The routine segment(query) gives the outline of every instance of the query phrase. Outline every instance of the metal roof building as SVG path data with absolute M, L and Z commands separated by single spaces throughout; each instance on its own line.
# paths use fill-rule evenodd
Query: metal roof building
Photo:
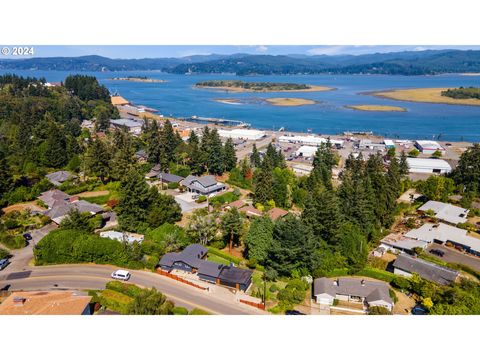
M 447 285 L 455 281 L 459 274 L 458 271 L 453 270 L 427 261 L 404 254 L 400 254 L 393 264 L 395 274 L 409 277 L 416 273 L 423 278 L 441 285 Z
M 421 158 L 412 158 L 408 157 L 407 161 L 409 169 L 409 172 L 414 173 L 430 173 L 443 174 L 450 173 L 452 170 L 451 166 L 446 161 L 441 159 Z
M 469 210 L 460 207 L 445 203 L 436 201 L 429 201 L 421 206 L 418 210 L 423 212 L 431 210 L 435 213 L 435 217 L 441 220 L 443 220 L 449 223 L 455 224 L 463 223 L 467 222 L 467 217 Z

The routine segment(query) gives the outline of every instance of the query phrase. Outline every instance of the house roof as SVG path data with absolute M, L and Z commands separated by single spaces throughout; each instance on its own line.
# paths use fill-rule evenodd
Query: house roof
M 30 292 L 14 292 L 0 304 L 0 315 L 81 315 L 89 304 L 91 296 L 80 295 L 75 292 L 67 291 L 34 291 Z
M 417 258 L 405 254 L 401 254 L 396 259 L 393 264 L 394 267 L 406 272 L 411 273 L 417 273 L 421 277 L 427 280 L 437 283 L 441 285 L 446 285 L 452 282 L 454 282 L 459 274 L 457 271 Z
M 206 190 L 210 192 L 215 190 L 224 188 L 225 185 L 221 183 L 218 183 L 213 175 L 209 175 L 200 177 L 190 175 L 183 179 L 180 184 L 189 188 L 203 192 Z
M 124 126 L 128 128 L 132 128 L 141 127 L 143 123 L 141 121 L 128 119 L 112 119 L 111 121 L 110 119 L 110 123 L 117 126 Z
M 168 182 L 173 182 L 180 183 L 184 178 L 181 176 L 180 176 L 173 174 L 161 172 L 160 172 L 155 176 L 157 177 L 163 181 Z
M 182 252 L 178 253 L 166 253 L 161 259 L 159 263 L 160 266 L 164 266 L 171 267 L 176 262 L 180 261 L 185 263 L 190 266 L 198 269 L 203 260 L 202 260 L 208 251 L 208 249 L 198 244 L 191 244 L 185 248 Z
M 224 265 L 209 261 L 202 261 L 198 269 L 198 274 L 200 275 L 204 275 L 213 277 L 218 278 L 219 275 Z
M 238 284 L 246 284 L 250 281 L 253 271 L 245 269 L 241 269 L 233 266 L 223 266 L 223 267 L 218 277 L 222 281 Z
M 51 183 L 57 186 L 71 178 L 77 178 L 77 176 L 67 171 L 58 171 L 56 172 L 50 173 L 45 176 Z
M 445 203 L 436 201 L 429 201 L 421 206 L 418 210 L 422 211 L 426 211 L 431 210 L 435 213 L 435 217 L 442 220 L 455 224 L 467 222 L 467 215 L 469 210 L 460 207 Z
M 247 204 L 244 200 L 237 200 L 225 205 L 225 208 L 235 208 L 239 209 L 243 207 Z
M 262 212 L 251 205 L 250 205 L 243 207 L 239 210 L 244 213 L 248 216 L 249 215 L 257 216 L 261 216 L 263 215 Z
M 390 304 L 394 304 L 389 294 L 389 287 L 386 283 L 377 281 L 366 280 L 358 278 L 340 278 L 335 280 L 326 278 L 318 278 L 314 280 L 313 291 L 313 295 L 316 296 L 322 294 L 327 294 L 334 297 L 337 295 L 344 295 L 357 296 L 366 298 L 367 302 L 383 300 Z
M 112 96 L 111 99 L 112 105 L 126 105 L 130 102 L 121 96 Z
M 282 217 L 286 216 L 289 212 L 283 209 L 275 207 L 276 208 L 273 208 L 267 212 L 268 216 L 274 221 L 281 217 Z
M 67 194 L 57 189 L 53 189 L 42 193 L 38 198 L 45 203 L 48 207 L 52 207 L 53 204 L 57 201 L 66 201 L 70 196 Z

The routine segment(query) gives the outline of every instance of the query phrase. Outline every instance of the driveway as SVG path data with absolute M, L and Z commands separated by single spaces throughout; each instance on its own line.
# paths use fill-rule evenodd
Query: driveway
M 439 258 L 444 261 L 450 263 L 462 264 L 468 266 L 476 271 L 480 272 L 480 258 L 472 255 L 468 255 L 460 252 L 456 250 L 437 244 L 431 244 L 427 249 L 428 252 L 431 249 L 437 249 L 441 250 L 445 253 L 443 257 Z M 433 254 L 428 254 L 433 256 Z
M 192 193 L 185 193 L 174 196 L 175 200 L 180 206 L 182 211 L 182 213 L 190 212 L 194 210 L 199 208 L 203 208 L 207 206 L 207 202 L 200 203 L 196 203 L 194 199 L 192 199 Z

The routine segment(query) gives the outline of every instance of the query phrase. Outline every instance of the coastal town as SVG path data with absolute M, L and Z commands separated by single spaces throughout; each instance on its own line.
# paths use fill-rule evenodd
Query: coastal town
M 243 314 L 374 315 L 475 314 L 480 307 L 480 211 L 479 184 L 480 148 L 474 143 L 418 139 L 387 139 L 365 131 L 346 131 L 340 134 L 320 134 L 256 129 L 243 122 L 201 117 L 177 118 L 161 115 L 161 111 L 133 103 L 118 94 L 111 95 L 94 77 L 75 75 L 58 84 L 12 76 L 1 77 L 0 90 L 13 89 L 3 100 L 12 101 L 20 96 L 66 97 L 90 102 L 82 117 L 63 124 L 40 112 L 48 130 L 40 159 L 25 153 L 23 161 L 39 162 L 41 171 L 20 169 L 10 161 L 14 156 L 2 151 L 2 205 L 0 249 L 0 314 Z M 457 300 L 446 298 L 453 291 Z M 84 89 L 98 89 L 88 95 Z

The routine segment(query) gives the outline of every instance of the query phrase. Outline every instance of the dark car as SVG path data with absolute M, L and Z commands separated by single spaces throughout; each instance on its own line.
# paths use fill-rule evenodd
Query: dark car
M 411 310 L 412 315 L 427 315 L 428 311 L 422 306 L 421 305 L 417 305 Z
M 10 263 L 8 259 L 6 258 L 2 259 L 0 259 L 0 270 L 2 270 Z
M 429 252 L 434 255 L 441 257 L 443 257 L 445 253 L 444 251 L 437 249 L 431 249 Z
M 284 313 L 287 315 L 307 315 L 299 311 L 295 310 L 288 310 Z
M 23 234 L 24 239 L 27 241 L 33 240 L 32 239 L 32 237 L 30 233 L 27 233 Z

